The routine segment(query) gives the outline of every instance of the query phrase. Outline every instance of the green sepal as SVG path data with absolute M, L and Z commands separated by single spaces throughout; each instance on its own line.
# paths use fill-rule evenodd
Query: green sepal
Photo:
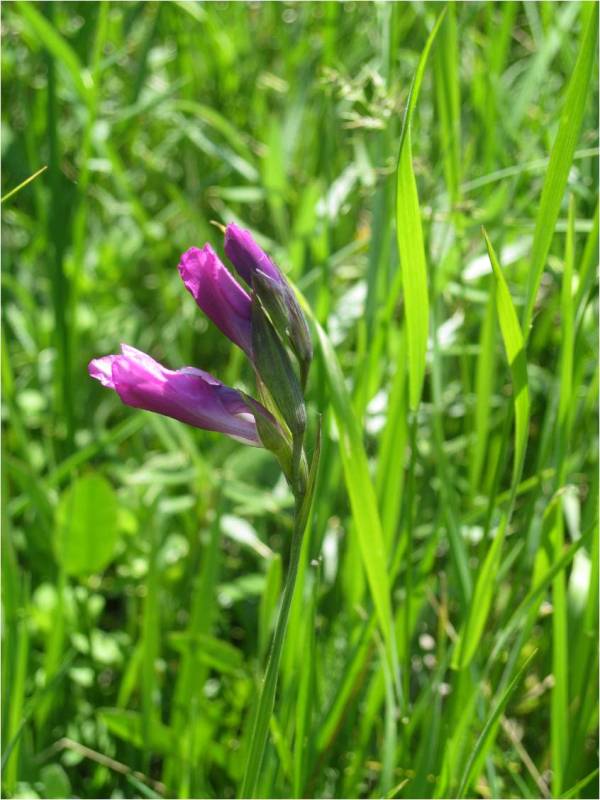
M 309 367 L 313 357 L 312 343 L 307 323 L 293 290 L 287 283 L 279 283 L 260 270 L 256 270 L 253 275 L 253 289 L 258 296 L 263 306 L 268 313 L 275 329 L 283 341 L 287 341 L 299 361 L 302 385 L 305 386 Z
M 248 395 L 242 392 L 244 399 L 254 415 L 259 437 L 264 447 L 275 455 L 290 485 L 293 480 L 293 445 L 291 436 L 288 430 L 277 422 L 277 420 L 267 415 L 261 404 Z
M 288 426 L 295 444 L 301 443 L 306 425 L 306 412 L 301 387 L 287 352 L 276 331 L 262 306 L 256 291 L 254 290 L 252 300 L 252 335 L 253 359 L 258 374 L 269 393 L 277 409 Z

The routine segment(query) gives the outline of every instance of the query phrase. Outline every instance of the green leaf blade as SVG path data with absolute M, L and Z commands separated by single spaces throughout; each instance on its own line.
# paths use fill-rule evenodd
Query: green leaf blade
M 417 187 L 412 161 L 411 124 L 429 53 L 438 30 L 445 16 L 445 9 L 437 20 L 428 38 L 421 55 L 413 81 L 403 123 L 396 172 L 396 234 L 402 279 L 408 348 L 409 394 L 410 405 L 413 410 L 419 405 L 425 373 L 429 323 L 429 304 L 426 261 L 423 232 Z
M 537 292 L 550 247 L 572 163 L 576 145 L 581 131 L 595 57 L 598 28 L 598 15 L 596 3 L 590 3 L 584 14 L 584 22 L 585 28 L 580 51 L 566 92 L 558 130 L 554 144 L 537 214 L 532 250 L 527 299 L 523 317 L 523 329 L 527 338 L 531 322 Z

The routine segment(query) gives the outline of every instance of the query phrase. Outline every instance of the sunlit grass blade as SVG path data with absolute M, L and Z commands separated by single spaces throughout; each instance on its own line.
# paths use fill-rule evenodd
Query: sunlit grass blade
M 463 774 L 457 796 L 460 798 L 464 797 L 470 785 L 473 775 L 473 769 L 483 750 L 491 745 L 490 739 L 503 712 L 509 700 L 537 651 L 534 650 L 527 658 L 513 678 L 496 702 L 493 710 L 487 719 L 483 728 L 470 755 Z
M 548 33 L 541 38 L 540 44 L 532 56 L 530 65 L 516 86 L 514 101 L 511 105 L 511 111 L 508 121 L 510 127 L 516 136 L 526 114 L 531 107 L 532 101 L 539 89 L 539 85 L 547 72 L 548 66 L 559 51 L 564 40 L 571 32 L 579 9 L 573 4 L 566 4 L 560 7 L 560 13 L 557 17 L 556 23 Z
M 513 477 L 513 492 L 516 490 L 521 477 L 527 444 L 530 409 L 530 401 L 524 339 L 515 308 L 505 278 L 490 240 L 484 230 L 488 253 L 496 282 L 496 307 L 506 355 L 510 368 L 513 386 L 513 396 L 515 420 L 515 439 Z
M 583 37 L 579 54 L 565 94 L 557 135 L 554 143 L 538 209 L 531 255 L 526 303 L 523 315 L 523 331 L 526 338 L 528 337 L 536 296 L 552 240 L 576 146 L 582 126 L 596 51 L 598 16 L 596 3 L 589 3 L 582 7 Z
M 502 271 L 491 243 L 484 232 L 490 260 L 496 284 L 496 308 L 506 354 L 512 376 L 515 420 L 515 438 L 513 475 L 509 508 L 504 511 L 493 541 L 486 554 L 477 578 L 474 592 L 452 664 L 458 668 L 465 668 L 473 660 L 486 624 L 493 596 L 496 579 L 500 564 L 502 548 L 522 472 L 528 436 L 530 402 L 525 354 L 523 337 L 514 305 Z
M 461 163 L 460 152 L 461 140 L 459 60 L 458 51 L 457 16 L 457 3 L 448 2 L 445 22 L 441 27 L 439 38 L 434 55 L 434 68 L 437 108 L 438 107 L 440 140 L 446 183 L 451 204 L 456 204 L 459 198 L 461 177 Z
M 445 15 L 445 9 L 438 18 L 428 38 L 419 60 L 407 103 L 400 140 L 396 174 L 396 231 L 402 278 L 406 332 L 408 344 L 409 396 L 411 409 L 415 409 L 419 405 L 425 373 L 429 320 L 429 304 L 426 263 L 422 224 L 416 181 L 412 161 L 411 130 L 413 117 L 430 49 Z
M 304 627 L 302 632 L 304 645 L 301 656 L 304 661 L 304 666 L 298 679 L 298 692 L 295 716 L 295 736 L 293 758 L 293 784 L 295 797 L 302 797 L 308 769 L 315 744 L 310 735 L 310 725 L 314 709 L 313 699 L 315 692 L 316 666 L 317 662 L 315 648 L 315 603 L 316 593 L 313 585 Z
M 577 641 L 577 648 L 569 648 L 570 730 L 568 761 L 563 780 L 563 785 L 572 784 L 583 770 L 586 757 L 585 742 L 591 728 L 596 711 L 594 702 L 591 698 L 597 695 L 598 681 L 598 647 L 597 649 L 599 574 L 599 535 L 598 524 L 594 521 L 592 542 L 588 547 L 589 555 L 583 554 L 582 564 L 589 564 L 587 587 L 587 601 L 579 618 L 574 614 L 574 622 L 569 631 L 572 641 Z M 580 583 L 575 568 L 571 571 L 570 582 Z M 597 518 L 597 499 L 593 506 Z M 585 592 L 586 587 L 582 585 L 581 590 Z
M 40 702 L 46 698 L 50 692 L 56 689 L 58 683 L 62 681 L 75 659 L 75 651 L 70 651 L 63 660 L 59 668 L 48 683 L 36 691 L 32 697 L 26 703 L 22 702 L 18 724 L 12 736 L 8 742 L 3 744 L 3 750 L 0 765 L 3 772 L 7 763 L 11 757 L 12 752 L 18 745 L 19 741 L 32 717 L 39 707 Z M 17 656 L 20 658 L 22 654 L 19 648 Z M 19 701 L 18 694 L 15 698 Z
M 491 406 L 494 384 L 496 361 L 496 322 L 495 299 L 495 283 L 490 281 L 490 289 L 484 319 L 482 323 L 476 369 L 475 386 L 476 405 L 474 416 L 474 432 L 470 465 L 470 479 L 471 491 L 474 495 L 478 489 L 485 457 L 488 448 L 490 427 Z
M 585 301 L 589 293 L 596 275 L 599 235 L 599 205 L 597 201 L 593 217 L 592 227 L 588 235 L 577 273 L 578 277 L 578 283 L 575 295 L 574 304 L 576 319 L 575 326 L 578 330 L 586 305 Z
M 191 793 L 192 783 L 193 765 L 195 754 L 190 752 L 189 737 L 185 737 L 186 732 L 200 713 L 201 699 L 199 695 L 199 689 L 208 672 L 208 668 L 199 662 L 195 647 L 191 646 L 183 653 L 174 690 L 175 703 L 170 723 L 182 744 L 177 758 L 167 762 L 165 770 L 165 781 L 170 785 L 177 784 L 179 796 L 185 796 Z M 217 582 L 219 572 L 220 510 L 217 501 L 217 512 L 210 530 L 210 538 L 202 550 L 202 569 L 194 583 L 191 601 L 190 618 L 186 633 L 192 639 L 211 634 L 216 614 L 216 604 Z
M 403 334 L 397 344 L 397 354 L 395 372 L 389 396 L 388 414 L 384 431 L 382 435 L 376 475 L 376 487 L 379 504 L 384 538 L 387 548 L 391 547 L 398 524 L 403 494 L 403 465 L 408 433 L 407 385 L 405 364 L 406 354 L 406 338 Z
M 530 611 L 543 597 L 548 588 L 559 574 L 569 566 L 578 551 L 584 544 L 588 544 L 592 531 L 589 530 L 567 548 L 561 556 L 536 582 L 511 615 L 498 635 L 490 656 L 490 661 L 495 661 L 499 656 L 500 652 L 516 629 Z
M 551 706 L 552 790 L 554 797 L 561 794 L 569 750 L 570 734 L 569 715 L 568 632 L 566 586 L 564 573 L 559 573 L 553 582 L 552 661 L 554 684 L 552 691 Z M 572 400 L 574 329 L 574 316 L 572 283 L 574 268 L 575 226 L 575 209 L 574 198 L 570 196 L 561 295 L 561 345 L 559 370 L 560 378 L 560 393 L 556 431 L 556 486 L 559 491 L 566 475 L 566 451 L 569 438 L 570 420 L 572 416 Z M 550 536 L 554 560 L 560 558 L 564 545 L 564 527 L 562 503 L 556 503 Z
M 11 197 L 20 191 L 26 186 L 40 175 L 47 170 L 47 165 L 45 165 L 39 169 L 18 185 L 4 195 L 0 200 L 1 203 L 3 203 Z
M 561 800 L 569 800 L 579 795 L 580 791 L 589 783 L 598 776 L 600 769 L 596 768 L 594 770 L 579 781 L 567 791 L 560 795 Z
M 361 556 L 386 648 L 386 652 L 393 672 L 397 671 L 390 592 L 385 545 L 374 487 L 370 475 L 361 433 L 354 414 L 337 357 L 327 334 L 315 320 L 315 324 L 323 359 L 335 418 L 339 433 L 340 455 L 360 548 Z
M 451 463 L 444 449 L 444 429 L 442 415 L 443 400 L 442 395 L 442 356 L 440 351 L 438 318 L 440 301 L 437 297 L 432 305 L 433 337 L 431 380 L 431 388 L 433 404 L 433 432 L 432 441 L 440 487 L 440 494 L 443 506 L 443 515 L 446 521 L 450 550 L 455 574 L 458 580 L 458 590 L 462 608 L 466 609 L 470 602 L 473 589 L 471 572 L 469 567 L 467 550 L 460 528 L 460 510 L 456 492 L 454 488 L 456 482 Z

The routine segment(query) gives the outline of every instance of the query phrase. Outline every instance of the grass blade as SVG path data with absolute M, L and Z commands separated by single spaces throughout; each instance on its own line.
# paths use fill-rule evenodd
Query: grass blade
M 502 271 L 491 243 L 484 230 L 488 252 L 496 283 L 496 307 L 506 354 L 512 375 L 515 419 L 515 450 L 510 505 L 504 513 L 491 546 L 487 552 L 478 576 L 472 600 L 453 660 L 453 667 L 463 669 L 470 664 L 476 652 L 485 627 L 492 600 L 496 578 L 500 564 L 502 547 L 521 476 L 527 443 L 530 404 L 524 343 L 515 308 Z
M 470 755 L 463 774 L 457 796 L 460 798 L 464 796 L 467 789 L 473 776 L 473 768 L 484 748 L 489 747 L 491 735 L 496 728 L 496 724 L 499 720 L 511 696 L 532 659 L 536 654 L 538 650 L 534 650 L 529 656 L 515 675 L 502 694 L 496 703 L 494 709 L 488 718 L 478 738 L 474 748 Z
M 35 172 L 11 190 L 6 193 L 0 200 L 1 203 L 3 203 L 21 190 L 40 175 L 47 170 L 47 165 L 45 165 Z
M 570 737 L 569 714 L 568 635 L 566 586 L 564 572 L 560 572 L 554 580 L 552 589 L 553 605 L 552 630 L 552 665 L 554 680 L 551 699 L 552 792 L 555 797 L 561 794 L 568 755 Z M 573 197 L 570 197 L 561 297 L 560 395 L 556 433 L 556 484 L 559 491 L 566 474 L 566 452 L 569 436 L 569 421 L 572 416 L 572 399 L 574 328 L 574 317 L 572 283 L 574 266 L 575 226 L 575 207 Z M 564 548 L 564 528 L 562 504 L 557 502 L 553 514 L 553 524 L 550 536 L 554 559 L 558 560 Z
M 249 798 L 255 795 L 261 771 L 267 739 L 268 730 L 274 705 L 282 649 L 284 644 L 289 612 L 295 588 L 303 538 L 314 494 L 321 444 L 321 434 L 319 429 L 315 451 L 313 455 L 305 495 L 297 501 L 288 569 L 263 682 L 260 693 L 251 732 L 249 750 L 242 784 L 240 797 Z
M 584 32 L 580 51 L 566 92 L 557 135 L 554 144 L 538 210 L 533 242 L 526 304 L 523 316 L 523 330 L 526 338 L 528 337 L 536 296 L 550 247 L 575 150 L 581 129 L 595 57 L 598 22 L 597 4 L 589 3 L 583 12 Z
M 454 206 L 458 201 L 460 192 L 461 170 L 461 128 L 460 111 L 461 107 L 457 23 L 457 4 L 451 1 L 447 7 L 447 19 L 440 32 L 440 40 L 435 50 L 434 67 L 437 108 L 438 108 L 441 152 L 443 158 L 445 177 L 451 205 Z
M 487 248 L 496 283 L 496 305 L 504 346 L 512 377 L 515 419 L 515 449 L 513 475 L 513 494 L 516 490 L 521 476 L 526 449 L 529 423 L 530 405 L 527 370 L 523 336 L 514 305 L 503 273 L 492 245 L 485 231 L 484 232 Z
M 596 777 L 598 776 L 600 769 L 597 768 L 583 778 L 567 791 L 560 795 L 561 800 L 567 800 L 571 798 L 576 797 L 582 789 Z
M 395 674 L 397 674 L 390 590 L 384 539 L 374 487 L 370 477 L 367 459 L 362 440 L 362 434 L 355 417 L 338 360 L 328 336 L 319 324 L 314 320 L 322 355 L 335 418 L 339 433 L 340 452 L 346 485 L 352 509 L 363 564 L 390 662 Z
M 412 121 L 430 49 L 445 15 L 445 9 L 437 20 L 428 38 L 420 58 L 411 88 L 402 127 L 396 173 L 396 223 L 397 243 L 401 267 L 408 348 L 409 396 L 411 409 L 415 409 L 419 405 L 425 373 L 429 320 L 429 303 L 427 281 L 427 269 L 418 194 L 412 160 L 411 131 Z
M 479 355 L 477 361 L 475 384 L 476 405 L 474 417 L 474 435 L 472 453 L 470 459 L 470 479 L 471 491 L 473 495 L 477 492 L 488 446 L 488 441 L 490 430 L 491 401 L 495 381 L 496 359 L 495 293 L 494 284 L 491 284 L 485 315 L 481 330 Z

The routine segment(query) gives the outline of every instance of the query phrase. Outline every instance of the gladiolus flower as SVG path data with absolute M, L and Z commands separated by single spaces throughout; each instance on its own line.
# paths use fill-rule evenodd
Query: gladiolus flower
M 225 250 L 236 268 L 252 288 L 252 298 L 226 268 L 210 245 L 199 248 L 192 247 L 181 256 L 179 270 L 182 280 L 200 308 L 227 337 L 241 348 L 252 362 L 263 399 L 273 413 L 251 397 L 223 384 L 207 372 L 191 367 L 175 371 L 167 369 L 147 355 L 127 345 L 121 345 L 121 355 L 110 355 L 90 361 L 89 374 L 106 386 L 115 390 L 125 404 L 165 415 L 199 428 L 220 432 L 251 445 L 264 447 L 274 454 L 295 491 L 299 492 L 305 480 L 306 465 L 302 448 L 306 417 L 302 388 L 305 384 L 312 351 L 307 325 L 293 290 L 277 267 L 246 232 L 231 224 L 226 231 Z M 300 369 L 301 386 L 282 340 L 286 340 L 296 354 Z
M 144 353 L 127 345 L 121 345 L 121 355 L 110 355 L 92 360 L 88 368 L 89 374 L 107 387 L 114 389 L 126 405 L 162 414 L 199 428 L 222 433 L 243 443 L 255 446 L 263 446 L 257 430 L 256 416 L 261 415 L 270 427 L 278 426 L 271 414 L 256 401 L 247 402 L 241 393 L 225 385 L 207 372 L 191 367 L 185 367 L 177 371 L 169 370 Z
M 304 384 L 313 353 L 311 340 L 305 318 L 292 287 L 275 264 L 254 240 L 249 231 L 240 228 L 231 222 L 226 228 L 224 249 L 227 256 L 243 279 L 257 294 L 270 315 L 279 335 L 287 340 L 299 360 Z
M 240 228 L 233 223 L 229 223 L 226 228 L 224 246 L 225 253 L 240 275 L 249 286 L 253 285 L 253 276 L 256 270 L 260 270 L 279 285 L 283 285 L 285 281 L 279 269 L 255 241 L 249 231 Z
M 248 294 L 237 282 L 220 260 L 210 245 L 206 244 L 202 249 L 192 247 L 182 255 L 178 268 L 184 284 L 198 305 L 222 332 L 245 352 L 248 357 L 252 360 L 251 299 Z

